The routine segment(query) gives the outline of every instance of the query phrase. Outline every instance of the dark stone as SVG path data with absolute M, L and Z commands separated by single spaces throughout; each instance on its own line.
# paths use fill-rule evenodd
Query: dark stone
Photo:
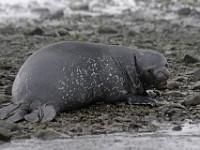
M 62 18 L 64 15 L 64 14 L 63 10 L 60 10 L 56 11 L 52 13 L 43 13 L 40 17 L 41 20 L 46 20 L 47 19 L 51 20 L 58 19 Z
M 5 79 L 12 81 L 16 80 L 15 79 L 15 76 L 9 75 L 4 77 L 7 78 Z
M 191 9 L 189 8 L 183 8 L 179 9 L 177 13 L 180 15 L 185 16 L 186 16 L 190 15 L 191 11 Z
M 63 28 L 59 28 L 57 31 L 60 36 L 69 35 L 69 33 L 67 29 Z
M 19 127 L 17 126 L 18 125 L 10 122 L 8 122 L 4 120 L 0 120 L 0 128 L 3 128 L 10 131 L 15 131 L 19 129 Z
M 187 106 L 195 106 L 200 104 L 200 95 L 196 95 L 198 96 L 195 96 L 189 99 L 184 101 L 183 104 Z
M 47 8 L 37 8 L 30 10 L 35 13 L 41 13 L 39 14 L 48 13 L 51 11 Z
M 0 74 L 0 79 L 5 78 L 5 76 L 6 75 Z
M 193 90 L 197 90 L 200 89 L 200 81 L 197 82 L 193 85 L 191 89 Z
M 10 141 L 10 140 L 12 136 L 11 131 L 7 130 L 8 129 L 2 128 L 0 126 L 0 140 L 3 141 Z
M 183 57 L 183 62 L 188 63 L 195 63 L 199 61 L 198 59 L 188 54 L 185 54 L 184 59 Z
M 103 34 L 104 33 L 114 34 L 117 33 L 117 30 L 113 29 L 115 28 L 107 27 L 100 27 L 98 32 Z
M 171 121 L 172 120 L 178 120 L 180 117 L 183 111 L 182 109 L 177 108 L 174 108 L 170 109 L 167 113 Z
M 37 27 L 29 32 L 25 33 L 25 35 L 43 35 L 44 34 L 44 30 L 39 27 Z
M 199 81 L 200 79 L 200 69 L 199 69 L 195 71 L 192 78 L 194 82 L 195 81 Z
M 0 86 L 4 86 L 4 85 L 0 80 Z
M 5 65 L 0 65 L 0 68 L 4 70 L 9 70 L 13 68 L 9 65 L 3 64 Z
M 75 4 L 77 5 L 73 4 L 69 7 L 73 10 L 79 10 L 88 11 L 89 10 L 89 6 L 86 4 Z
M 5 88 L 5 94 L 7 95 L 11 95 L 12 91 L 12 86 L 9 86 Z
M 53 130 L 49 129 L 45 130 L 42 130 L 37 133 L 36 137 L 39 139 L 46 140 L 50 140 L 57 139 L 62 137 L 61 134 Z
M 181 131 L 182 129 L 183 128 L 179 125 L 176 126 L 171 129 L 174 131 Z

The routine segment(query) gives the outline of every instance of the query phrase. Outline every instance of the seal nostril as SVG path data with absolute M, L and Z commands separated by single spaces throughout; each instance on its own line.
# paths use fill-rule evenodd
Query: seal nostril
M 147 72 L 149 73 L 153 73 L 153 69 L 148 69 Z

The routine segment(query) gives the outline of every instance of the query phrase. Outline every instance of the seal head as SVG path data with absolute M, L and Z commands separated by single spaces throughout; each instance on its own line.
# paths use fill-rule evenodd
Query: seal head
M 149 51 L 140 51 L 135 58 L 135 60 L 140 79 L 143 84 L 143 86 L 147 89 L 154 87 L 156 88 L 160 88 L 166 85 L 167 83 L 167 81 L 170 75 L 168 68 L 168 64 L 166 58 L 162 55 L 159 53 L 153 51 Z

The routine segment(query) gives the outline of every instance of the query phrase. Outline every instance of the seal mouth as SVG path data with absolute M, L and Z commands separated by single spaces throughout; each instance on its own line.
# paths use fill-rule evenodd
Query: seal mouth
M 167 84 L 167 80 L 165 80 L 160 82 L 159 82 L 158 86 L 159 84 L 159 88 L 160 87 L 166 86 Z
M 156 86 L 156 87 L 161 88 L 167 85 L 167 79 L 159 81 L 157 81 Z

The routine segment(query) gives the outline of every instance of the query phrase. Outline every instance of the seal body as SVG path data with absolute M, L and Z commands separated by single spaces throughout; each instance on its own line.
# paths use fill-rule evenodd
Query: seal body
M 41 121 L 43 122 L 53 120 L 57 113 L 63 111 L 67 111 L 97 102 L 115 102 L 123 100 L 128 101 L 133 104 L 136 103 L 146 103 L 151 101 L 149 98 L 142 96 L 146 89 L 155 86 L 159 86 L 166 82 L 169 76 L 169 72 L 167 68 L 167 61 L 161 54 L 151 51 L 132 49 L 123 47 L 83 42 L 60 42 L 45 47 L 39 50 L 29 57 L 20 69 L 15 79 L 12 90 L 12 104 L 0 110 L 0 119 L 7 119 L 14 122 L 24 119 L 33 122 Z

